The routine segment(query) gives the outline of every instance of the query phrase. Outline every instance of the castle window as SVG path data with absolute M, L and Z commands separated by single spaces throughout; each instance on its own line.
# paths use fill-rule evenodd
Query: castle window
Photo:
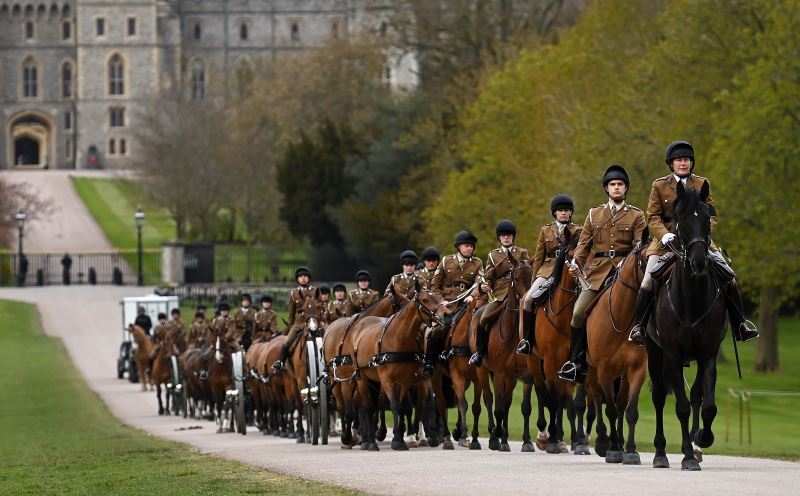
M 249 35 L 248 31 L 248 27 L 247 23 L 243 22 L 242 22 L 240 26 L 240 40 L 244 41 L 248 40 L 248 35 Z
M 65 158 L 67 159 L 71 159 L 72 157 L 73 149 L 72 140 L 68 138 L 65 142 Z
M 126 155 L 127 151 L 126 146 L 126 141 L 124 138 L 119 140 L 119 151 L 120 155 Z
M 30 40 L 34 38 L 34 25 L 32 21 L 26 21 L 25 26 L 25 38 L 26 40 Z
M 72 98 L 73 94 L 73 70 L 71 62 L 65 62 L 62 66 L 61 74 L 62 76 L 62 98 Z
M 71 130 L 72 128 L 72 113 L 71 111 L 67 111 L 64 115 L 64 126 L 65 130 Z
M 193 100 L 203 100 L 205 93 L 205 68 L 202 62 L 197 60 L 193 63 L 191 77 L 191 95 Z
M 294 42 L 299 42 L 300 40 L 300 30 L 299 25 L 296 21 L 291 24 L 291 40 Z
M 111 155 L 116 155 L 116 142 L 113 138 L 109 140 L 108 145 L 108 154 Z
M 202 30 L 201 26 L 199 22 L 194 23 L 193 32 L 193 38 L 196 40 L 200 40 L 202 36 Z
M 22 82 L 23 98 L 36 98 L 38 95 L 38 68 L 34 60 L 30 57 L 23 62 L 22 73 L 23 78 Z
M 119 96 L 125 94 L 124 89 L 124 63 L 122 59 L 119 55 L 114 55 L 109 62 L 108 74 L 109 90 L 109 94 Z
M 64 21 L 62 24 L 62 40 L 69 40 L 71 37 L 71 25 L 69 21 Z
M 137 18 L 133 17 L 129 17 L 128 19 L 127 17 L 127 34 L 129 37 L 133 37 L 137 35 Z
M 118 127 L 125 127 L 125 107 L 111 107 L 109 110 L 109 115 L 110 121 L 109 125 L 113 128 Z
M 103 18 L 98 18 L 95 20 L 96 34 L 97 37 L 101 37 L 105 36 L 105 19 Z

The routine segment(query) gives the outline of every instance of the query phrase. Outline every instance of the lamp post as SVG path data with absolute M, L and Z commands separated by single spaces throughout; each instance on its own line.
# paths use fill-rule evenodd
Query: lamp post
M 141 209 L 137 209 L 134 217 L 136 222 L 138 243 L 137 249 L 138 255 L 138 262 L 137 285 L 143 286 L 143 278 L 142 259 L 143 255 L 142 238 L 142 228 L 145 216 Z
M 25 274 L 22 272 L 27 272 L 27 268 L 25 267 L 23 248 L 23 234 L 26 215 L 23 210 L 19 210 L 15 216 L 18 223 L 18 261 L 17 284 L 19 286 L 24 286 L 25 278 Z

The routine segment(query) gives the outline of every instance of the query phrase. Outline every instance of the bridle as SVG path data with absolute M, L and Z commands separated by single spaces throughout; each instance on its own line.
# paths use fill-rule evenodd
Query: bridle
M 416 293 L 414 297 L 414 302 L 418 314 L 423 323 L 428 327 L 433 327 L 434 324 L 447 328 L 445 322 L 436 314 L 436 310 L 431 310 L 422 303 L 420 299 L 422 292 L 433 294 L 433 292 L 426 289 Z M 422 317 L 427 316 L 427 321 Z M 440 303 L 437 307 L 442 305 Z
M 632 315 L 629 324 L 621 330 L 617 325 L 614 319 L 612 306 L 613 290 L 618 281 L 623 287 L 633 291 L 636 295 L 639 292 L 646 268 L 644 267 L 640 253 L 646 246 L 640 241 L 634 249 L 627 255 L 623 259 L 619 264 L 615 273 L 613 281 L 608 289 L 609 293 L 607 300 L 608 308 L 608 312 L 613 329 L 619 333 L 627 332 L 632 325 L 635 319 L 635 315 Z M 633 255 L 636 259 L 637 266 L 634 272 L 634 284 L 630 284 L 621 278 L 622 270 L 626 262 Z M 641 279 L 638 277 L 641 272 Z

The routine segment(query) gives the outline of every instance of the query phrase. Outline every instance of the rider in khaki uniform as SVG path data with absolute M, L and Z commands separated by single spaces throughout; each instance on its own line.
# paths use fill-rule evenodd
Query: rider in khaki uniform
M 496 300 L 487 304 L 484 309 L 478 326 L 477 337 L 477 351 L 469 358 L 469 365 L 480 366 L 487 349 L 489 337 L 488 332 L 488 317 L 503 304 L 511 285 L 512 270 L 511 257 L 519 264 L 523 262 L 529 263 L 530 258 L 527 249 L 515 246 L 514 242 L 517 232 L 516 227 L 510 219 L 503 219 L 496 225 L 496 236 L 501 246 L 492 250 L 487 256 L 485 279 L 482 283 L 482 289 L 485 293 L 490 291 Z
M 370 305 L 379 299 L 379 293 L 369 288 L 371 277 L 370 273 L 366 269 L 361 269 L 354 275 L 357 282 L 358 288 L 350 291 L 346 307 L 346 315 L 350 316 L 363 311 Z
M 557 375 L 563 379 L 579 383 L 584 380 L 587 370 L 586 359 L 587 343 L 585 323 L 586 308 L 596 296 L 603 282 L 608 275 L 641 240 L 645 225 L 644 215 L 641 210 L 625 202 L 625 197 L 630 185 L 629 175 L 621 165 L 610 165 L 603 176 L 603 186 L 608 196 L 608 202 L 590 209 L 581 231 L 581 236 L 574 255 L 575 265 L 571 265 L 569 271 L 574 278 L 580 276 L 580 269 L 585 263 L 591 251 L 595 251 L 592 266 L 585 269 L 586 277 L 592 288 L 582 290 L 574 306 L 571 324 L 571 358 L 560 369 Z
M 326 284 L 319 285 L 319 294 L 321 305 L 319 328 L 320 328 L 320 335 L 322 335 L 330 322 L 330 314 L 328 309 L 330 302 L 331 287 Z
M 521 355 L 526 355 L 530 354 L 534 339 L 535 321 L 535 307 L 533 296 L 551 276 L 554 270 L 556 257 L 559 255 L 558 251 L 565 240 L 565 232 L 569 232 L 573 237 L 580 234 L 581 227 L 571 221 L 574 210 L 573 200 L 565 194 L 560 194 L 551 199 L 551 213 L 555 220 L 551 223 L 541 227 L 533 260 L 533 268 L 534 280 L 530 289 L 525 296 L 522 302 L 522 313 L 520 321 L 520 332 L 522 337 L 516 352 Z
M 444 300 L 443 305 L 456 298 L 466 290 L 484 281 L 482 261 L 477 257 L 472 256 L 478 239 L 469 231 L 461 231 L 455 236 L 454 245 L 457 251 L 455 254 L 444 256 L 432 279 L 431 290 Z M 444 329 L 437 328 L 429 333 L 429 341 L 425 358 L 424 374 L 428 377 L 432 377 L 435 369 L 435 363 L 441 353 L 445 336 L 438 333 Z M 468 304 L 480 294 L 480 288 L 476 286 L 473 291 L 462 300 L 463 304 Z
M 277 314 L 272 308 L 272 297 L 268 295 L 263 295 L 260 300 L 262 308 L 256 313 L 254 321 L 253 342 L 262 342 L 269 341 L 278 331 Z
M 229 312 L 230 308 L 227 302 L 223 301 L 218 303 L 216 310 L 216 316 L 211 320 L 210 327 L 211 334 L 209 337 L 211 348 L 215 346 L 216 337 L 231 343 L 234 349 L 238 349 L 240 344 L 235 340 L 236 334 L 236 322 Z M 206 380 L 208 377 L 209 366 L 213 358 L 213 351 L 206 358 L 206 362 L 204 367 L 199 374 L 199 379 Z
M 206 322 L 204 313 L 199 311 L 195 313 L 195 317 L 189 329 L 188 346 L 194 348 L 199 348 L 210 344 L 211 338 L 211 331 L 208 322 Z
M 244 293 L 241 297 L 241 308 L 236 313 L 234 317 L 236 324 L 236 338 L 241 344 L 246 351 L 252 341 L 252 333 L 256 312 L 252 307 L 252 298 L 250 294 Z
M 311 272 L 307 267 L 301 266 L 295 271 L 295 278 L 298 285 L 290 294 L 288 305 L 289 317 L 289 328 L 288 337 L 281 350 L 281 354 L 279 360 L 272 365 L 272 369 L 276 373 L 280 372 L 285 367 L 285 363 L 288 357 L 289 349 L 300 334 L 305 324 L 303 316 L 303 305 L 306 298 L 313 298 L 317 290 L 314 286 L 310 285 Z
M 421 279 L 424 282 L 423 289 L 431 289 L 433 277 L 439 264 L 440 254 L 439 250 L 434 247 L 426 247 L 421 254 L 422 262 L 424 266 L 415 272 Z
M 178 308 L 171 309 L 171 318 L 168 323 L 171 327 L 171 332 L 176 348 L 181 352 L 185 351 L 187 347 L 185 327 L 181 319 L 181 314 Z
M 346 307 L 347 303 L 346 292 L 346 286 L 342 283 L 337 283 L 333 285 L 334 300 L 330 301 L 327 306 L 327 312 L 329 320 L 329 323 L 346 316 Z
M 415 272 L 418 259 L 416 253 L 411 250 L 406 250 L 400 254 L 400 261 L 403 271 L 399 274 L 392 276 L 383 296 L 388 296 L 394 287 L 394 293 L 398 295 L 403 295 L 410 300 L 413 299 L 416 293 L 417 286 L 424 287 L 425 281 Z
M 150 355 L 149 360 L 152 364 L 153 359 L 157 356 L 163 342 L 172 331 L 173 326 L 167 319 L 167 315 L 164 313 L 159 313 L 157 317 L 157 323 L 153 331 L 153 341 L 155 345 Z
M 662 256 L 668 251 L 665 245 L 669 245 L 675 238 L 675 226 L 672 221 L 672 208 L 677 198 L 677 183 L 682 181 L 685 188 L 700 190 L 707 179 L 693 174 L 695 163 L 693 146 L 686 141 L 675 141 L 668 146 L 665 153 L 665 161 L 671 171 L 669 175 L 655 180 L 652 185 L 647 211 L 649 228 L 654 238 L 647 251 L 648 260 L 647 267 L 639 292 L 636 305 L 635 324 L 630 333 L 629 340 L 637 345 L 644 345 L 644 335 L 643 330 L 646 326 L 653 300 L 653 280 L 650 271 Z M 741 296 L 738 286 L 734 278 L 725 289 L 725 301 L 735 339 L 745 342 L 756 338 L 760 335 L 751 322 L 744 318 Z M 711 214 L 711 227 L 712 233 L 717 223 L 716 211 L 710 193 L 706 200 Z M 728 265 L 712 241 L 709 253 L 717 264 Z

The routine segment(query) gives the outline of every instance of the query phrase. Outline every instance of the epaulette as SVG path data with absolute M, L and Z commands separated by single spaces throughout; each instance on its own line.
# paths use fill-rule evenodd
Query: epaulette
M 672 178 L 672 174 L 670 174 L 663 177 L 658 178 L 653 182 L 663 181 L 667 181 L 671 176 Z
M 640 212 L 644 212 L 641 209 L 633 205 L 627 204 L 626 205 L 626 206 L 634 210 L 636 210 Z

